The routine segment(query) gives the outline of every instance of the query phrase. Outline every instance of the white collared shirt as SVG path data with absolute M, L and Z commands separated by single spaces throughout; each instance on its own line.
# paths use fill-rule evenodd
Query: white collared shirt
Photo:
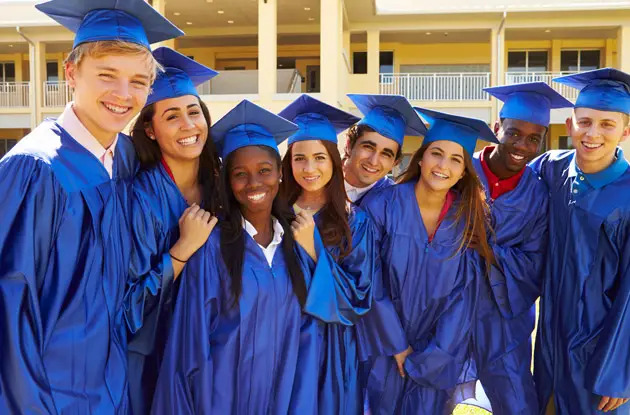
M 69 102 L 66 106 L 56 122 L 73 138 L 97 158 L 103 164 L 111 179 L 113 174 L 113 161 L 116 143 L 117 145 L 118 134 L 107 150 L 100 143 L 87 129 L 81 122 L 76 115 L 73 109 L 73 102 Z
M 272 266 L 273 258 L 277 249 L 282 242 L 284 230 L 279 222 L 276 218 L 272 216 L 273 236 L 272 240 L 267 247 L 263 247 L 262 245 L 258 244 L 258 245 L 262 250 L 265 257 L 270 267 Z M 257 231 L 253 225 L 243 217 L 243 227 L 249 235 L 253 238 L 257 235 Z
M 358 188 L 351 185 L 346 181 L 344 179 L 344 184 L 347 195 L 350 201 L 354 203 L 359 199 L 367 192 L 375 186 L 378 181 L 373 183 L 370 185 L 362 188 Z

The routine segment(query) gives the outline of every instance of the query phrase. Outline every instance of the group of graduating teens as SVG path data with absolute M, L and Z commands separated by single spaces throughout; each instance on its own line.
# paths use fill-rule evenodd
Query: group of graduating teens
M 35 6 L 77 34 L 64 70 L 75 95 L 58 119 L 44 121 L 0 160 L 0 352 L 0 414 L 308 414 L 449 415 L 457 403 L 474 396 L 479 380 L 496 414 L 630 414 L 630 321 L 630 170 L 618 143 L 630 136 L 630 75 L 610 68 L 561 77 L 554 80 L 580 90 L 575 106 L 543 82 L 485 88 L 504 104 L 493 132 L 484 121 L 411 106 L 403 96 L 349 94 L 362 119 L 304 94 L 276 115 L 245 99 L 216 122 L 195 88 L 218 73 L 166 47 L 151 51 L 150 45 L 183 34 L 143 0 L 53 0 Z M 575 149 L 540 153 L 549 129 L 551 109 L 574 107 L 566 124 Z M 423 136 L 422 144 L 395 182 L 386 176 L 401 161 L 404 136 Z M 536 299 L 540 298 L 533 376 L 530 370 Z M 338 136 L 348 130 L 343 158 L 338 148 Z M 478 140 L 494 143 L 475 153 Z M 288 148 L 282 158 L 277 145 L 287 140 Z M 120 133 L 133 121 L 131 136 Z

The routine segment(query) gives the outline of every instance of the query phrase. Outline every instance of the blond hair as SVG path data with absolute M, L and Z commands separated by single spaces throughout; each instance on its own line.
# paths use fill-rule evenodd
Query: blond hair
M 147 64 L 150 68 L 151 76 L 151 82 L 154 80 L 158 71 L 163 69 L 154 57 L 150 50 L 144 46 L 135 43 L 117 40 L 107 40 L 105 41 L 99 41 L 82 43 L 73 49 L 64 61 L 64 65 L 73 64 L 79 67 L 84 57 L 88 56 L 94 58 L 100 58 L 107 55 L 127 55 L 144 57 Z

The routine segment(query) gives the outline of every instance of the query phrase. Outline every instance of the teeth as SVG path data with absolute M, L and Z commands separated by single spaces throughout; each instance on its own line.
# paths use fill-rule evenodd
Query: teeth
M 446 179 L 450 176 L 440 173 L 436 172 L 432 172 L 432 174 L 438 177 L 444 179 Z
M 257 193 L 259 194 L 250 195 L 249 194 L 248 199 L 254 201 L 258 201 L 262 200 L 265 196 L 265 193 Z
M 192 136 L 190 137 L 184 138 L 177 141 L 179 144 L 184 145 L 188 145 L 195 144 L 197 141 L 197 136 Z
M 129 107 L 123 107 L 110 104 L 106 104 L 108 103 L 104 104 L 109 110 L 115 113 L 120 114 L 126 113 L 129 109 Z
M 378 171 L 377 169 L 373 169 L 365 166 L 362 167 L 367 171 L 371 173 L 377 173 Z
M 319 179 L 319 176 L 314 176 L 316 177 L 304 177 L 303 176 L 304 180 L 309 181 L 315 181 Z
M 582 142 L 582 143 L 586 148 L 593 149 L 598 148 L 602 145 L 600 144 L 598 144 L 592 143 Z
M 511 153 L 511 157 L 517 160 L 519 160 L 519 161 L 524 159 L 526 157 L 518 155 Z

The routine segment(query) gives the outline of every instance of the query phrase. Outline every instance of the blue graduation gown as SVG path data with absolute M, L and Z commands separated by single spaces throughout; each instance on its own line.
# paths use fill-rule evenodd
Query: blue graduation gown
M 456 386 L 464 370 L 474 315 L 476 291 L 476 276 L 480 272 L 470 250 L 460 254 L 455 254 L 464 225 L 453 221 L 458 202 L 454 202 L 431 242 L 423 223 L 415 196 L 414 181 L 381 190 L 363 206 L 375 223 L 383 268 L 383 277 L 379 287 L 374 286 L 375 298 L 382 291 L 392 302 L 396 312 L 393 316 L 388 312 L 383 313 L 381 307 L 384 303 L 374 301 L 372 308 L 357 324 L 357 328 L 362 357 L 371 356 L 367 389 L 370 408 L 373 415 L 412 414 L 436 415 L 446 412 L 452 389 Z M 414 352 L 407 357 L 405 364 L 406 378 L 400 378 L 393 355 L 406 349 L 409 344 Z
M 547 183 L 550 192 L 549 213 L 549 245 L 544 277 L 535 355 L 535 369 L 534 374 L 542 411 L 553 394 L 557 414 L 595 414 L 601 396 L 630 397 L 630 194 L 630 172 L 627 168 L 622 151 L 618 148 L 617 175 L 610 183 L 572 195 L 572 183 L 577 175 L 574 151 L 550 151 L 531 162 L 533 167 Z M 630 405 L 626 404 L 608 414 L 630 414 Z
M 373 225 L 365 212 L 353 207 L 348 221 L 352 235 L 352 251 L 338 263 L 335 259 L 339 254 L 339 249 L 335 247 L 324 248 L 320 235 L 316 233 L 316 250 L 318 254 L 317 268 L 321 273 L 327 271 L 341 284 L 345 287 L 349 301 L 340 307 L 348 309 L 351 319 L 346 320 L 343 324 L 320 324 L 322 339 L 319 382 L 319 413 L 323 415 L 334 414 L 350 415 L 363 413 L 363 393 L 359 379 L 359 362 L 355 329 L 350 325 L 369 310 L 371 303 L 372 276 L 380 272 L 380 258 L 376 250 Z M 315 287 L 311 287 L 310 296 L 316 299 Z M 321 306 L 321 302 L 312 301 L 313 305 Z M 307 307 L 306 312 L 310 311 L 313 307 Z M 319 216 L 315 215 L 315 220 L 319 221 Z
M 146 414 L 150 411 L 153 395 L 173 311 L 176 288 L 172 284 L 174 275 L 172 261 L 168 252 L 179 237 L 179 219 L 188 205 L 181 193 L 163 166 L 159 165 L 149 170 L 143 170 L 136 177 L 133 184 L 132 215 L 133 246 L 130 267 L 129 289 L 125 303 L 128 310 L 129 319 L 128 323 L 132 334 L 129 340 L 129 351 L 128 355 L 130 399 L 134 415 Z M 143 304 L 140 308 L 136 304 Z
M 127 136 L 119 135 L 113 162 L 113 181 L 98 159 L 53 121 L 45 121 L 13 148 L 0 162 L 0 193 L 3 199 L 0 209 L 3 224 L 0 228 L 0 371 L 0 414 L 125 414 L 129 412 L 127 385 L 127 337 L 123 303 L 129 264 L 130 241 L 128 223 L 130 186 L 137 164 L 132 144 Z
M 355 205 L 360 206 L 369 199 L 368 195 L 372 195 L 378 193 L 379 190 L 392 186 L 396 183 L 386 176 L 377 181 L 373 187 L 368 191 L 362 195 L 359 199 L 354 202 Z
M 478 299 L 473 344 L 474 356 L 483 387 L 492 405 L 494 415 L 530 415 L 538 412 L 538 401 L 531 371 L 531 336 L 535 322 L 535 301 L 539 296 L 547 243 L 548 188 L 531 168 L 526 167 L 516 188 L 500 196 L 496 200 L 491 199 L 487 178 L 481 164 L 480 152 L 473 155 L 473 164 L 484 186 L 490 207 L 494 237 L 490 239 L 497 263 L 491 267 L 489 275 L 484 272 L 480 277 L 480 294 Z M 477 255 L 481 268 L 485 270 L 483 259 Z
M 296 248 L 309 290 L 305 308 L 309 309 L 309 314 L 303 312 L 293 292 L 282 248 L 277 248 L 270 268 L 262 251 L 253 238 L 246 234 L 241 298 L 235 308 L 229 289 L 229 276 L 220 252 L 220 229 L 213 231 L 205 245 L 195 253 L 185 268 L 169 337 L 153 401 L 153 414 L 316 414 L 321 338 L 316 318 L 331 323 L 345 323 L 354 319 L 355 311 L 342 307 L 349 302 L 348 293 L 327 267 L 311 268 L 305 260 L 307 254 L 300 248 Z

